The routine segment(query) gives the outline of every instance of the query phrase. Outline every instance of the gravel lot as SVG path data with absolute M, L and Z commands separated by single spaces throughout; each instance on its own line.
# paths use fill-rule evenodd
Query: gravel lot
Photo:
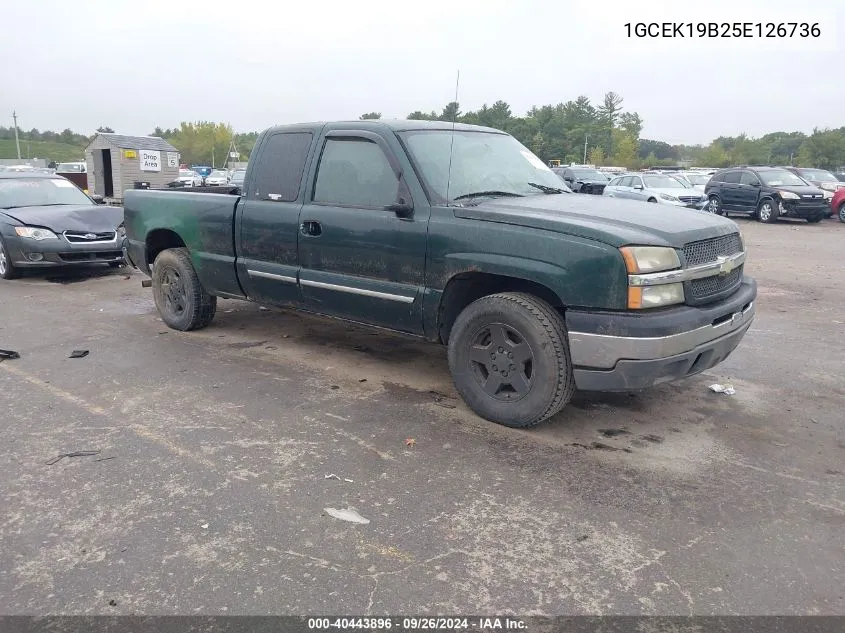
M 171 332 L 158 318 L 141 275 L 101 269 L 0 283 L 0 348 L 18 350 L 22 358 L 0 362 L 3 443 L 0 452 L 0 614 L 324 614 L 328 613 L 709 614 L 845 614 L 845 223 L 763 225 L 738 219 L 750 252 L 747 272 L 759 279 L 758 319 L 733 357 L 705 375 L 635 395 L 581 395 L 557 417 L 531 431 L 508 430 L 477 419 L 455 398 L 443 349 L 332 321 L 222 300 L 213 326 L 196 333 Z M 323 509 L 351 507 L 371 521 L 366 526 L 336 520 Z M 711 393 L 707 385 L 725 381 L 737 388 L 734 396 Z M 63 453 L 88 450 L 100 453 L 44 463 Z M 86 358 L 68 359 L 73 349 L 90 349 Z

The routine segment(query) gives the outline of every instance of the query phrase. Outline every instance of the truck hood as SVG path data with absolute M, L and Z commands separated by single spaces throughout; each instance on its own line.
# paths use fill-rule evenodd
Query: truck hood
M 617 247 L 637 244 L 682 248 L 686 243 L 738 232 L 737 225 L 731 220 L 706 212 L 605 197 L 568 194 L 539 195 L 520 198 L 501 198 L 489 200 L 475 206 L 452 208 L 456 217 L 475 220 L 508 224 L 552 231 L 598 241 Z
M 62 205 L 60 206 L 38 206 L 7 209 L 0 209 L 0 212 L 25 225 L 45 227 L 57 233 L 67 231 L 111 232 L 123 221 L 123 209 L 119 207 L 114 207 L 99 205 Z

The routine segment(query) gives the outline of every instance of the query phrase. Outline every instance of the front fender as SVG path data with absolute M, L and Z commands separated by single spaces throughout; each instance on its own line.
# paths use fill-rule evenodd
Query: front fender
M 624 262 L 618 250 L 607 245 L 569 236 L 553 236 L 539 233 L 531 256 L 486 252 L 455 252 L 446 254 L 431 263 L 427 277 L 424 304 L 425 331 L 435 331 L 441 299 L 450 280 L 465 273 L 483 273 L 532 282 L 543 286 L 556 296 L 566 308 L 624 310 L 627 300 L 627 275 Z

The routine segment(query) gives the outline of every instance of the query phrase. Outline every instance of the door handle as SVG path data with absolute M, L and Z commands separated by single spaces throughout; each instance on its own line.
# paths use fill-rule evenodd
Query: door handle
M 322 229 L 321 224 L 316 221 L 311 220 L 302 222 L 300 226 L 300 230 L 303 235 L 310 236 L 317 236 L 321 235 Z

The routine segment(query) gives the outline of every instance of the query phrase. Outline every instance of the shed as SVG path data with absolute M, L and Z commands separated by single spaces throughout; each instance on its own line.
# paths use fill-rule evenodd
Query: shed
M 87 165 L 89 194 L 98 194 L 109 200 L 122 200 L 124 191 L 142 186 L 135 183 L 148 183 L 148 187 L 162 187 L 176 180 L 179 174 L 179 154 L 176 148 L 160 137 L 138 136 L 130 136 L 112 133 L 97 133 L 85 150 L 85 158 Z

